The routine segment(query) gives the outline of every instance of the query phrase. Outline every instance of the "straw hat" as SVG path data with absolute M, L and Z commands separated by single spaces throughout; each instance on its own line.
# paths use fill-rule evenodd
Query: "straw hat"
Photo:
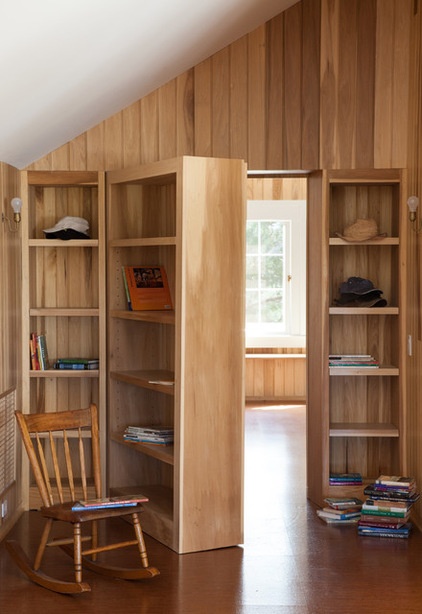
M 337 232 L 336 235 L 347 241 L 354 242 L 359 242 L 374 239 L 380 239 L 386 236 L 386 233 L 380 234 L 378 232 L 378 227 L 376 221 L 373 219 L 357 219 L 354 223 L 344 229 L 343 234 Z

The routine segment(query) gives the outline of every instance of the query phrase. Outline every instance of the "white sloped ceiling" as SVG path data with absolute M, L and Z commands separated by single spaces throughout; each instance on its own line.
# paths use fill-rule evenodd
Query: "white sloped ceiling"
M 216 52 L 294 4 L 299 0 L 9 0 L 1 0 L 0 5 L 1 34 L 0 39 L 0 160 L 21 169 L 70 140 Z

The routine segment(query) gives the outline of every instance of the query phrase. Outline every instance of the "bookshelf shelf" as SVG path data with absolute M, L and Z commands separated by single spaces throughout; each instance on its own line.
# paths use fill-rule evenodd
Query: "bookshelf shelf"
M 122 433 L 112 434 L 112 440 L 122 445 L 135 450 L 138 452 L 159 460 L 170 465 L 174 465 L 174 446 L 162 446 L 136 442 L 125 441 Z
M 145 531 L 178 553 L 193 552 L 236 545 L 243 542 L 243 418 L 244 338 L 243 334 L 245 194 L 246 167 L 243 161 L 187 156 L 107 173 L 108 265 L 108 422 L 110 431 L 108 480 L 112 495 L 139 491 L 151 497 L 141 520 Z M 122 275 L 122 266 L 164 266 L 167 275 L 174 311 L 129 311 Z M 125 441 L 122 434 L 128 425 L 137 426 L 165 425 L 174 428 L 174 445 L 165 447 Z M 227 301 L 227 262 L 230 262 L 230 274 L 239 282 Z M 212 471 L 210 467 L 210 451 L 217 449 L 219 454 L 212 454 Z M 151 382 L 175 381 L 171 386 Z M 225 209 L 220 202 L 231 203 Z M 212 215 L 218 206 L 219 216 Z
M 110 372 L 110 377 L 117 380 L 141 387 L 164 393 L 170 395 L 174 395 L 174 373 L 169 371 L 161 370 L 151 370 L 147 371 L 135 370 L 134 371 L 114 372 Z M 173 382 L 170 384 L 162 384 L 158 382 Z
M 406 213 L 406 172 L 399 169 L 372 169 L 336 170 L 312 172 L 308 180 L 309 214 L 313 221 L 313 232 L 310 240 L 308 277 L 321 282 L 309 284 L 307 301 L 311 308 L 307 325 L 313 332 L 308 349 L 308 492 L 311 500 L 322 506 L 326 495 L 345 496 L 352 492 L 348 487 L 329 486 L 329 473 L 361 473 L 364 483 L 380 474 L 405 475 L 406 417 L 405 386 L 406 373 L 405 286 L 407 224 Z M 359 306 L 358 301 L 350 302 L 353 306 L 343 305 L 348 299 L 340 293 L 342 285 L 353 277 L 369 280 L 387 302 L 383 307 Z M 375 220 L 377 232 L 384 237 L 356 241 L 347 241 L 338 236 L 361 219 Z M 359 367 L 329 367 L 328 362 L 329 355 L 367 355 L 379 361 L 379 368 Z M 363 487 L 356 487 L 353 496 L 363 496 Z
M 399 438 L 399 429 L 392 424 L 382 424 L 360 423 L 350 423 L 346 424 L 342 423 L 332 423 L 330 426 L 330 437 L 388 437 Z
M 99 408 L 102 457 L 106 457 L 106 381 L 105 218 L 105 173 L 89 171 L 21 171 L 21 197 L 25 204 L 22 210 L 22 345 L 21 361 L 23 367 L 22 386 L 22 406 L 29 412 L 70 410 L 88 406 L 93 401 Z M 37 371 L 31 369 L 29 340 L 32 332 L 45 333 L 50 364 L 59 357 L 99 357 L 100 368 L 95 370 L 66 370 L 50 369 Z M 46 239 L 42 229 L 53 227 L 64 216 L 82 217 L 88 221 L 91 239 L 75 240 Z M 25 507 L 34 498 L 30 475 L 23 477 L 23 500 Z M 105 466 L 102 478 L 105 487 Z

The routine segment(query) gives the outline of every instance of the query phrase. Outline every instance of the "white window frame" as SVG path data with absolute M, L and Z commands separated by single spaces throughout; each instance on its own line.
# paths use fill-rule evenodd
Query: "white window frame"
M 254 326 L 245 325 L 246 341 L 246 347 L 254 348 L 285 347 L 306 347 L 306 200 L 249 200 L 247 204 L 247 220 L 253 220 L 278 219 L 288 221 L 291 228 L 291 239 L 287 247 L 289 251 L 286 255 L 286 279 L 285 283 L 286 291 L 285 295 L 286 321 L 289 328 L 283 333 L 271 333 L 265 332 L 257 333 Z M 288 275 L 291 281 L 286 281 Z

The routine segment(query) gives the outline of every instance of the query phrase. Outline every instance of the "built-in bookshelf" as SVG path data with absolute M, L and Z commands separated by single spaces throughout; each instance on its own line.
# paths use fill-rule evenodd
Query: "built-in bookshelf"
M 244 282 L 245 189 L 246 171 L 244 161 L 182 157 L 135 168 L 109 172 L 107 176 L 108 263 L 107 287 L 108 291 L 108 422 L 109 426 L 108 477 L 111 494 L 143 493 L 150 498 L 143 514 L 143 527 L 145 531 L 177 552 L 182 553 L 236 545 L 243 541 Z M 165 267 L 174 309 L 154 311 L 130 311 L 123 280 L 122 266 L 159 266 Z M 155 445 L 124 440 L 123 433 L 128 426 L 168 426 L 174 429 L 173 445 Z
M 102 453 L 105 457 L 106 427 L 106 378 L 105 279 L 105 185 L 104 172 L 23 171 L 21 175 L 22 217 L 22 404 L 24 412 L 49 412 L 86 407 L 93 401 L 99 408 Z M 51 239 L 44 232 L 66 216 L 79 217 L 89 222 L 89 238 L 65 240 L 57 238 Z M 32 368 L 30 354 L 30 336 L 32 332 L 44 333 L 49 357 L 49 368 L 38 370 Z M 61 370 L 52 368 L 56 358 L 99 358 L 99 368 L 91 370 Z M 28 475 L 23 489 L 25 507 L 36 507 L 40 502 L 36 488 Z M 105 485 L 105 469 L 103 479 Z
M 308 289 L 309 293 L 308 328 L 312 333 L 308 338 L 308 491 L 311 499 L 320 504 L 325 496 L 362 496 L 363 487 L 381 474 L 399 475 L 405 473 L 406 406 L 405 401 L 405 298 L 406 236 L 405 172 L 400 170 L 336 170 L 313 173 L 309 180 L 309 240 Z M 339 304 L 339 289 L 346 280 L 356 277 L 371 281 L 376 289 L 380 289 L 387 303 L 382 306 Z M 377 368 L 361 366 L 329 366 L 329 354 L 369 354 L 379 363 Z M 359 219 L 376 221 L 378 235 L 363 240 L 344 239 L 343 232 Z M 353 493 L 351 487 L 329 485 L 329 473 L 359 472 L 364 484 Z

